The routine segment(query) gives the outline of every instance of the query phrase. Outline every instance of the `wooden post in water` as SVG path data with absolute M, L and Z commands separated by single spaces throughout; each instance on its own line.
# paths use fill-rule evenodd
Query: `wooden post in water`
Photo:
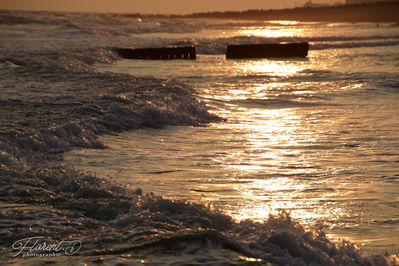
M 279 58 L 302 57 L 307 57 L 309 48 L 308 42 L 301 42 L 299 43 L 284 43 L 262 44 L 255 44 L 233 45 L 228 45 L 227 47 L 226 58 L 234 59 L 245 58 Z
M 179 59 L 196 59 L 196 48 L 192 46 L 187 47 L 175 47 L 153 48 L 118 48 L 117 51 L 120 56 L 127 59 L 149 59 L 156 60 Z

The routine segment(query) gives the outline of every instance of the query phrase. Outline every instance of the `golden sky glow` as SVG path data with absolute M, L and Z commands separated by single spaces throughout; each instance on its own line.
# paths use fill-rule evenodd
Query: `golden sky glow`
M 68 11 L 89 12 L 146 13 L 166 13 L 175 14 L 212 11 L 222 11 L 231 10 L 238 11 L 252 9 L 266 9 L 289 8 L 302 5 L 307 1 L 304 0 L 287 0 L 283 1 L 275 0 L 266 1 L 262 0 L 233 1 L 227 0 L 221 0 L 217 1 L 211 0 L 194 1 L 186 0 L 117 0 L 112 1 L 104 0 L 62 0 L 58 1 L 50 0 L 2 0 L 0 3 L 0 9 L 44 10 Z M 334 3 L 337 1 L 331 0 L 314 0 L 313 3 Z

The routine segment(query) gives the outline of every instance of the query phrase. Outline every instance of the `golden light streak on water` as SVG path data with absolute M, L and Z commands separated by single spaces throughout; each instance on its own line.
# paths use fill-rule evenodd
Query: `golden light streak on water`
M 302 28 L 291 28 L 289 27 L 283 28 L 279 26 L 269 26 L 265 27 L 249 27 L 245 29 L 243 29 L 237 32 L 237 35 L 242 36 L 263 37 L 271 37 L 269 38 L 278 37 L 288 37 L 299 36 L 303 35 L 304 29 Z M 290 26 L 294 26 L 296 24 L 286 24 Z M 296 23 L 294 22 L 285 22 L 288 23 Z
M 240 179 L 240 183 L 233 186 L 235 191 L 239 194 L 236 201 L 237 205 L 232 207 L 228 213 L 237 220 L 250 219 L 260 221 L 266 220 L 270 214 L 274 215 L 283 210 L 290 210 L 291 216 L 304 222 L 315 219 L 332 220 L 339 219 L 344 213 L 344 209 L 327 206 L 319 202 L 327 199 L 331 193 L 320 193 L 319 197 L 311 199 L 304 197 L 302 191 L 311 190 L 314 184 L 296 179 L 297 174 L 307 175 L 318 171 L 311 166 L 313 162 L 309 161 L 308 165 L 302 165 L 307 162 L 303 160 L 299 166 L 295 157 L 301 152 L 295 149 L 288 155 L 284 149 L 272 149 L 264 147 L 297 147 L 299 142 L 318 143 L 317 134 L 308 134 L 306 140 L 303 139 L 301 124 L 304 118 L 296 108 L 270 109 L 252 109 L 241 114 L 242 116 L 251 117 L 257 119 L 237 125 L 244 134 L 246 141 L 246 149 L 251 154 L 243 154 L 242 150 L 232 151 L 225 156 L 225 168 L 248 176 L 248 179 Z M 282 176 L 268 179 L 261 179 L 251 178 L 253 174 L 270 171 L 271 168 L 278 168 L 283 164 L 293 168 L 289 170 L 291 177 L 285 177 L 287 169 L 281 169 Z M 253 159 L 248 160 L 249 156 Z

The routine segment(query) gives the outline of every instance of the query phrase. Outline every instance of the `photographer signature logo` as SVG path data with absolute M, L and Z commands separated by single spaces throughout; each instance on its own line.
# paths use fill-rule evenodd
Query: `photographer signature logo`
M 57 242 L 49 242 L 45 241 L 44 237 L 39 236 L 37 237 L 31 237 L 18 240 L 13 243 L 11 247 L 15 253 L 13 257 L 23 256 L 21 257 L 56 257 L 65 255 L 70 256 L 75 254 L 79 251 L 82 246 L 82 242 L 79 240 L 61 240 Z

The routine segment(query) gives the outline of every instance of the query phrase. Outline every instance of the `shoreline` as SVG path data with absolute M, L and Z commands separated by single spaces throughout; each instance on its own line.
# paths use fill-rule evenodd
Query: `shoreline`
M 197 18 L 220 19 L 232 19 L 255 20 L 290 20 L 306 22 L 386 22 L 399 23 L 399 1 L 395 1 L 393 2 L 387 2 L 364 4 L 343 5 L 323 7 L 302 7 L 290 9 L 270 10 L 250 10 L 239 12 L 219 12 L 197 13 L 179 16 L 180 15 L 171 15 L 170 18 Z

